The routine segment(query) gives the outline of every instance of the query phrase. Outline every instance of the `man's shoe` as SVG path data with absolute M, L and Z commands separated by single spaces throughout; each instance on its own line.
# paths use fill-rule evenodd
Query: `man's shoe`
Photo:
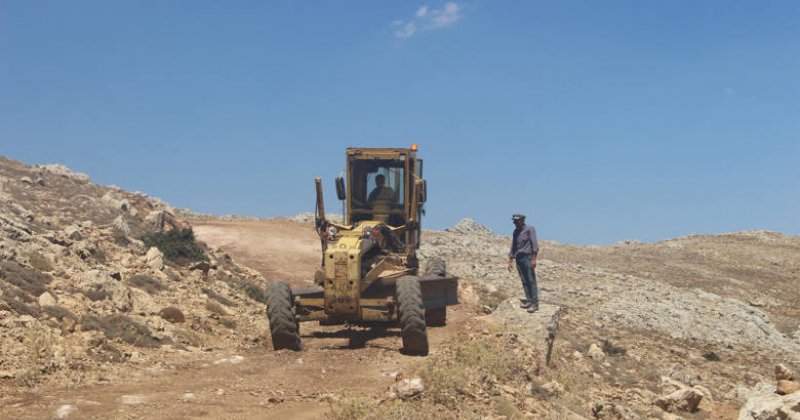
M 527 302 L 527 301 L 523 303 L 519 306 L 523 309 L 527 309 L 530 308 L 533 304 L 531 302 Z
M 538 311 L 539 309 L 539 308 L 538 304 L 531 304 L 529 308 L 527 310 L 528 313 L 534 313 Z

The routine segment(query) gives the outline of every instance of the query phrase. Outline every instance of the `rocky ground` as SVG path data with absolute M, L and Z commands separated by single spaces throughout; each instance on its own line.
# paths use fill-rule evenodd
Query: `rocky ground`
M 800 238 L 758 230 L 720 235 L 698 235 L 653 243 L 630 241 L 606 246 L 573 246 L 542 240 L 538 271 L 542 309 L 533 315 L 519 308 L 519 278 L 504 268 L 509 240 L 468 219 L 443 232 L 424 232 L 421 259 L 443 256 L 451 273 L 460 277 L 460 305 L 450 308 L 447 327 L 429 329 L 433 347 L 428 358 L 399 355 L 400 340 L 395 329 L 325 327 L 310 323 L 302 325 L 303 352 L 272 352 L 264 313 L 263 290 L 269 280 L 288 280 L 296 287 L 309 286 L 319 260 L 318 241 L 306 213 L 282 219 L 218 218 L 177 209 L 146 195 L 98 185 L 60 165 L 30 166 L 0 157 L 0 418 L 242 418 L 247 417 L 328 418 L 792 418 L 800 415 L 800 386 L 794 374 L 800 366 Z M 190 226 L 200 240 L 205 260 L 172 259 L 142 241 L 143 236 Z
M 156 247 L 147 247 L 140 238 L 145 234 L 189 226 L 172 215 L 174 210 L 162 201 L 145 195 L 92 184 L 86 175 L 73 173 L 62 166 L 29 166 L 0 157 L 0 344 L 0 386 L 6 388 L 16 386 L 33 388 L 44 385 L 79 386 L 126 375 L 129 365 L 169 364 L 183 359 L 187 353 L 201 359 L 212 349 L 235 349 L 259 346 L 265 326 L 262 314 L 264 278 L 257 272 L 235 264 L 228 255 L 205 249 L 208 260 L 182 264 L 168 260 Z

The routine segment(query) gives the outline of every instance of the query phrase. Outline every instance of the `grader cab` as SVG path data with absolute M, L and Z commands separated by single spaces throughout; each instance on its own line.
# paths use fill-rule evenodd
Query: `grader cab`
M 457 304 L 457 278 L 447 276 L 444 260 L 436 258 L 428 259 L 425 271 L 420 273 L 416 252 L 420 245 L 421 218 L 426 197 L 426 183 L 423 177 L 423 161 L 417 157 L 417 146 L 409 148 L 348 148 L 346 154 L 346 178 L 338 177 L 335 181 L 337 197 L 345 202 L 342 223 L 336 223 L 326 218 L 320 177 L 316 179 L 316 207 L 315 228 L 321 240 L 322 262 L 313 289 L 292 290 L 286 282 L 271 282 L 267 289 L 267 310 L 274 349 L 301 349 L 299 323 L 316 320 L 325 325 L 351 323 L 356 324 L 380 322 L 397 324 L 400 328 L 404 352 L 411 354 L 425 355 L 428 351 L 427 326 L 445 325 L 447 305 Z

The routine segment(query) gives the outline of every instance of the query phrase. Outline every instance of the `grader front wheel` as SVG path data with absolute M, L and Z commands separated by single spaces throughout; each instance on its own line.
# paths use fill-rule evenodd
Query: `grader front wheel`
M 400 325 L 404 352 L 416 355 L 426 355 L 429 350 L 425 316 L 425 310 L 423 306 L 421 288 L 418 279 L 413 276 L 405 276 L 397 279 L 397 297 L 399 305 L 399 311 Z
M 300 341 L 299 326 L 292 310 L 292 295 L 290 286 L 285 282 L 276 282 L 269 283 L 267 290 L 267 312 L 272 340 L 274 350 L 287 349 L 298 351 L 301 349 Z

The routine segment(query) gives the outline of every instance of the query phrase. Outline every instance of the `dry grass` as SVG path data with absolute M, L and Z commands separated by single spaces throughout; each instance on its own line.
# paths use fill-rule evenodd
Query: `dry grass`
M 34 326 L 26 331 L 24 335 L 24 343 L 26 347 L 26 355 L 23 361 L 23 365 L 17 377 L 18 384 L 29 387 L 34 387 L 38 385 L 46 374 L 54 370 L 55 366 L 53 362 L 54 355 L 53 346 L 54 339 L 48 329 L 38 326 Z
M 521 345 L 512 337 L 467 337 L 456 339 L 441 353 L 428 359 L 419 372 L 425 386 L 424 398 L 435 404 L 440 404 L 455 410 L 463 409 L 465 396 L 474 395 L 478 389 L 491 390 L 499 384 L 516 384 L 521 386 L 533 376 L 538 368 L 537 362 L 534 358 L 517 351 Z

